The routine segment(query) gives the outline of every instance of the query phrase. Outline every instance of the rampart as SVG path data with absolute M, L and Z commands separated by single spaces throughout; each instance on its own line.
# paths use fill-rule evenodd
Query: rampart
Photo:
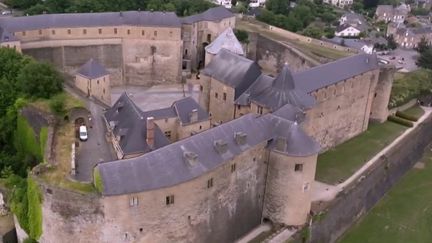
M 361 217 L 371 210 L 374 206 L 409 169 L 421 158 L 424 151 L 430 143 L 432 138 L 432 117 L 428 117 L 425 121 L 412 131 L 409 135 L 404 138 L 394 147 L 385 154 L 356 181 L 351 184 L 333 200 L 327 208 L 317 220 L 310 225 L 310 233 L 307 242 L 335 242 L 339 238 Z M 301 243 L 301 234 L 297 234 L 295 238 Z

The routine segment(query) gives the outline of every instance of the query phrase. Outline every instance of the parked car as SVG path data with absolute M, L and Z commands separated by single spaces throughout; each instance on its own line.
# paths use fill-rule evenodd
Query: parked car
M 8 15 L 12 14 L 12 12 L 8 10 L 4 10 L 6 11 L 2 11 L 1 14 L 2 15 Z
M 79 127 L 79 138 L 81 141 L 85 141 L 89 138 L 88 137 L 87 127 L 83 125 Z

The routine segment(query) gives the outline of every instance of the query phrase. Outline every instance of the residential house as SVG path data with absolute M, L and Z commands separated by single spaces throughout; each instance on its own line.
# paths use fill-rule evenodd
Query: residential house
M 346 6 L 352 5 L 353 1 L 354 0 L 323 0 L 324 3 L 330 4 L 337 7 L 344 8 Z
M 390 22 L 399 23 L 403 23 L 411 9 L 410 10 L 410 6 L 405 4 L 402 4 L 394 8 L 392 5 L 378 5 L 375 14 L 375 18 L 379 21 Z

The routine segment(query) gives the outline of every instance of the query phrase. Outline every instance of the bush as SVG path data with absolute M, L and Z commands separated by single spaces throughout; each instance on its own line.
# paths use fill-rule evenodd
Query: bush
M 414 122 L 418 121 L 418 118 L 413 116 L 400 111 L 397 111 L 396 114 L 396 116 L 407 120 L 414 121 Z
M 392 115 L 388 117 L 388 121 L 391 121 L 404 126 L 409 127 L 413 127 L 413 123 L 411 121 Z
M 234 32 L 235 35 L 238 40 L 242 43 L 249 43 L 248 34 L 248 32 L 243 30 L 236 29 Z
M 95 169 L 94 168 L 93 175 L 94 183 L 95 187 L 99 192 L 103 192 L 104 188 L 101 176 L 100 177 L 100 173 L 99 170 Z
M 54 96 L 50 101 L 49 104 L 52 111 L 54 113 L 61 116 L 62 115 L 64 115 L 65 111 L 65 97 L 62 95 L 56 95 L 58 96 Z

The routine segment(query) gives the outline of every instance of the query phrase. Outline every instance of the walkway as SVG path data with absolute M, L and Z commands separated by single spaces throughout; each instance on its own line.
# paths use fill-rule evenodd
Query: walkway
M 421 107 L 425 110 L 425 114 L 416 122 L 414 122 L 414 126 L 406 130 L 397 138 L 390 144 L 372 158 L 351 176 L 343 182 L 335 186 L 330 185 L 317 181 L 312 184 L 312 201 L 330 201 L 334 199 L 338 193 L 354 181 L 356 180 L 375 163 L 380 160 L 378 159 L 384 155 L 404 138 L 409 134 L 421 123 L 432 114 L 432 107 Z
M 254 239 L 255 238 L 259 235 L 264 232 L 269 231 L 271 230 L 271 226 L 268 224 L 261 224 L 255 228 L 246 235 L 234 242 L 237 243 L 247 243 Z

